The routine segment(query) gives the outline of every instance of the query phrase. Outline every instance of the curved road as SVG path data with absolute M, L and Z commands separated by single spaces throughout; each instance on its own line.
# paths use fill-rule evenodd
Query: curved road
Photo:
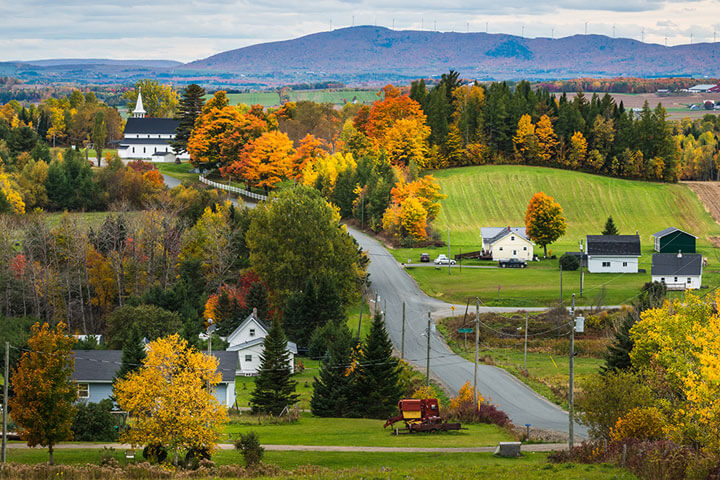
M 405 359 L 424 370 L 427 357 L 427 343 L 426 336 L 428 313 L 435 317 L 449 316 L 451 304 L 430 297 L 423 292 L 382 244 L 369 236 L 353 228 L 347 228 L 370 257 L 369 271 L 372 289 L 379 294 L 381 304 L 386 305 L 386 326 L 392 340 L 399 350 L 401 341 L 402 319 L 402 302 L 406 303 Z M 566 412 L 540 395 L 504 370 L 490 365 L 480 364 L 478 368 L 478 389 L 483 397 L 495 404 L 509 416 L 514 424 L 520 426 L 530 424 L 534 427 L 561 432 L 568 432 L 568 416 Z M 437 332 L 431 332 L 431 376 L 440 379 L 452 392 L 457 392 L 466 381 L 473 382 L 474 364 L 453 353 Z M 481 311 L 517 311 L 514 307 L 481 307 Z M 165 183 L 171 188 L 181 183 L 177 179 L 164 175 Z M 574 430 L 577 436 L 587 436 L 586 428 L 576 423 Z M 464 305 L 456 305 L 457 311 L 463 311 Z M 542 308 L 529 308 L 528 310 L 545 310 Z M 245 202 L 251 208 L 253 203 Z

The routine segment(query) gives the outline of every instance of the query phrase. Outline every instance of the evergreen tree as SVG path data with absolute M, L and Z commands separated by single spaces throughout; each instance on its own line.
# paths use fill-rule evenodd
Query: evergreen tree
M 345 318 L 343 305 L 337 290 L 328 279 L 322 278 L 316 283 L 309 279 L 303 292 L 296 292 L 288 298 L 284 312 L 284 324 L 289 338 L 302 346 L 308 346 L 312 334 L 316 329 L 330 323 L 341 323 Z
M 274 319 L 270 330 L 264 340 L 264 351 L 261 357 L 261 366 L 255 382 L 255 387 L 251 395 L 251 407 L 253 413 L 263 413 L 279 415 L 285 407 L 293 405 L 299 397 L 295 392 L 296 381 L 292 379 L 292 373 L 289 354 L 287 350 L 287 340 L 278 320 Z
M 602 235 L 618 235 L 618 229 L 617 229 L 613 220 L 612 216 L 609 216 L 607 220 L 603 232 L 602 230 Z
M 255 308 L 257 311 L 257 315 L 260 320 L 265 320 L 267 317 L 269 308 L 267 291 L 262 282 L 255 282 L 250 287 L 245 300 L 247 311 L 245 316 L 249 315 Z
M 356 396 L 363 398 L 358 407 L 358 411 L 363 417 L 378 418 L 385 418 L 396 410 L 397 404 L 403 393 L 399 380 L 399 361 L 392 356 L 392 344 L 385 328 L 382 315 L 378 311 L 374 318 L 367 338 L 363 346 L 358 366 L 356 370 L 357 380 Z
M 187 143 L 195 124 L 195 120 L 200 116 L 204 102 L 203 96 L 205 95 L 205 90 L 197 84 L 192 84 L 187 86 L 183 93 L 179 106 L 177 118 L 179 119 L 179 123 L 176 129 L 176 135 L 172 145 L 175 154 L 179 155 L 187 151 Z
M 122 347 L 121 362 L 121 366 L 115 377 L 117 378 L 122 378 L 130 373 L 138 370 L 146 356 L 145 343 L 144 345 L 142 334 L 137 326 L 133 326 L 130 331 L 129 335 L 125 341 Z
M 313 392 L 310 405 L 313 414 L 322 417 L 346 417 L 355 413 L 354 390 L 354 375 L 347 373 L 352 359 L 352 351 L 353 345 L 352 334 L 344 323 L 337 326 L 335 337 L 328 345 L 328 352 L 321 362 L 318 376 L 313 379 Z
M 630 336 L 630 330 L 636 321 L 635 314 L 628 312 L 625 317 L 618 332 L 616 332 L 612 343 L 607 347 L 607 351 L 605 355 L 605 364 L 601 369 L 601 373 L 612 372 L 619 370 L 627 370 L 632 366 L 629 354 L 633 347 L 634 343 Z

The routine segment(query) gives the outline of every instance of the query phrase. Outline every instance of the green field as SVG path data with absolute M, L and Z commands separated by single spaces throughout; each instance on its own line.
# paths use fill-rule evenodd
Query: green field
M 320 480 L 341 478 L 346 479 L 365 479 L 390 480 L 394 478 L 412 478 L 417 480 L 454 479 L 512 480 L 520 479 L 575 480 L 632 480 L 637 478 L 628 472 L 607 464 L 590 465 L 568 464 L 548 464 L 544 453 L 527 453 L 517 459 L 506 459 L 495 457 L 488 453 L 446 453 L 441 455 L 424 453 L 401 453 L 266 451 L 263 462 L 276 465 L 289 471 L 306 465 L 314 465 L 322 468 L 297 473 L 291 478 L 311 478 Z M 100 462 L 101 452 L 97 449 L 58 449 L 55 454 L 56 464 L 96 463 Z M 47 462 L 47 452 L 43 449 L 8 449 L 8 461 L 13 462 L 34 464 Z M 216 453 L 212 458 L 218 465 L 242 464 L 242 458 L 237 452 L 224 450 Z M 122 465 L 125 461 L 122 451 L 116 451 L 114 455 Z M 288 478 L 287 474 L 271 478 Z
M 709 266 L 704 270 L 703 284 L 712 287 L 720 285 L 720 252 L 711 245 L 711 237 L 720 236 L 720 228 L 705 210 L 696 195 L 683 184 L 667 184 L 625 180 L 563 170 L 522 166 L 479 166 L 444 170 L 433 172 L 448 198 L 442 201 L 442 210 L 434 225 L 444 241 L 449 228 L 452 255 L 481 249 L 480 228 L 484 226 L 523 226 L 527 204 L 534 193 L 542 191 L 556 199 L 562 206 L 568 223 L 567 233 L 554 244 L 548 246 L 548 253 L 560 256 L 567 251 L 579 251 L 579 242 L 587 234 L 600 234 L 608 216 L 612 215 L 621 234 L 640 233 L 643 249 L 639 265 L 648 272 L 633 274 L 584 274 L 584 299 L 578 299 L 579 304 L 592 304 L 601 297 L 603 305 L 616 304 L 632 299 L 644 282 L 649 281 L 652 249 L 651 234 L 670 226 L 675 226 L 698 236 L 698 251 L 708 258 Z M 409 272 L 429 295 L 462 303 L 467 297 L 480 296 L 482 302 L 489 305 L 540 306 L 558 301 L 560 297 L 560 276 L 556 261 L 530 262 L 529 268 L 524 270 L 476 269 L 454 269 L 450 277 L 446 268 L 408 268 Z M 447 253 L 447 247 L 436 248 L 396 249 L 391 252 L 399 262 L 418 261 L 421 252 L 428 252 L 433 257 L 440 253 Z M 572 293 L 579 293 L 580 272 L 565 272 L 563 297 L 566 302 Z M 535 253 L 542 256 L 542 250 L 536 246 Z
M 288 95 L 291 102 L 295 102 L 304 100 L 322 103 L 331 103 L 337 105 L 342 105 L 352 102 L 354 99 L 363 104 L 368 104 L 378 100 L 377 94 L 378 90 L 363 90 L 351 89 L 343 90 L 289 90 Z M 265 107 L 280 106 L 280 97 L 278 92 L 261 91 L 259 92 L 235 93 L 226 94 L 229 100 L 231 105 L 243 104 L 250 105 L 260 104 Z M 205 99 L 212 97 L 208 94 Z
M 189 181 L 193 182 L 198 180 L 199 174 L 190 172 L 194 168 L 192 164 L 188 162 L 178 164 L 174 163 L 160 163 L 154 164 L 161 173 L 182 181 Z

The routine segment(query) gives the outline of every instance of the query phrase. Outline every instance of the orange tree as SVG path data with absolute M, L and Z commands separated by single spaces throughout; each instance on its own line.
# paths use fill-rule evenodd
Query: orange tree
M 527 233 L 530 239 L 544 248 L 544 254 L 547 258 L 547 245 L 555 241 L 565 234 L 567 227 L 566 220 L 563 214 L 562 207 L 551 197 L 542 192 L 538 192 L 531 199 L 526 212 L 525 221 Z
M 71 426 L 75 415 L 75 402 L 77 398 L 77 389 L 71 378 L 74 366 L 71 350 L 76 341 L 65 333 L 66 325 L 60 321 L 55 329 L 45 323 L 41 325 L 37 322 L 32 328 L 32 335 L 28 342 L 28 350 L 22 356 L 18 366 L 11 376 L 15 396 L 9 402 L 12 418 L 17 425 L 20 437 L 31 447 L 38 445 L 48 448 L 50 465 L 54 462 L 53 453 L 55 444 L 72 438 Z
M 252 142 L 247 144 L 243 150 L 240 159 L 222 170 L 223 175 L 236 175 L 246 180 L 248 184 L 265 188 L 266 192 L 282 180 L 290 178 L 295 170 L 295 152 L 292 142 L 284 133 L 277 131 L 272 131 L 264 133 Z

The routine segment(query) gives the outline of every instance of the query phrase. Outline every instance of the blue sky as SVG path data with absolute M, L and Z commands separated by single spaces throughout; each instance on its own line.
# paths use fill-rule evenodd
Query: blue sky
M 379 25 L 399 29 L 454 31 L 488 31 L 492 33 L 508 33 L 533 37 L 566 36 L 585 32 L 586 24 L 588 33 L 641 39 L 644 31 L 644 41 L 673 45 L 702 41 L 712 42 L 716 31 L 720 42 L 720 0 L 675 1 L 653 0 L 600 0 L 592 2 L 581 0 L 540 1 L 536 0 L 475 1 L 445 0 L 385 0 L 261 1 L 108 0 L 84 1 L 62 0 L 0 0 L 0 60 L 23 60 L 53 58 L 135 58 L 189 61 L 224 51 L 262 42 L 288 39 L 311 33 L 353 25 Z

